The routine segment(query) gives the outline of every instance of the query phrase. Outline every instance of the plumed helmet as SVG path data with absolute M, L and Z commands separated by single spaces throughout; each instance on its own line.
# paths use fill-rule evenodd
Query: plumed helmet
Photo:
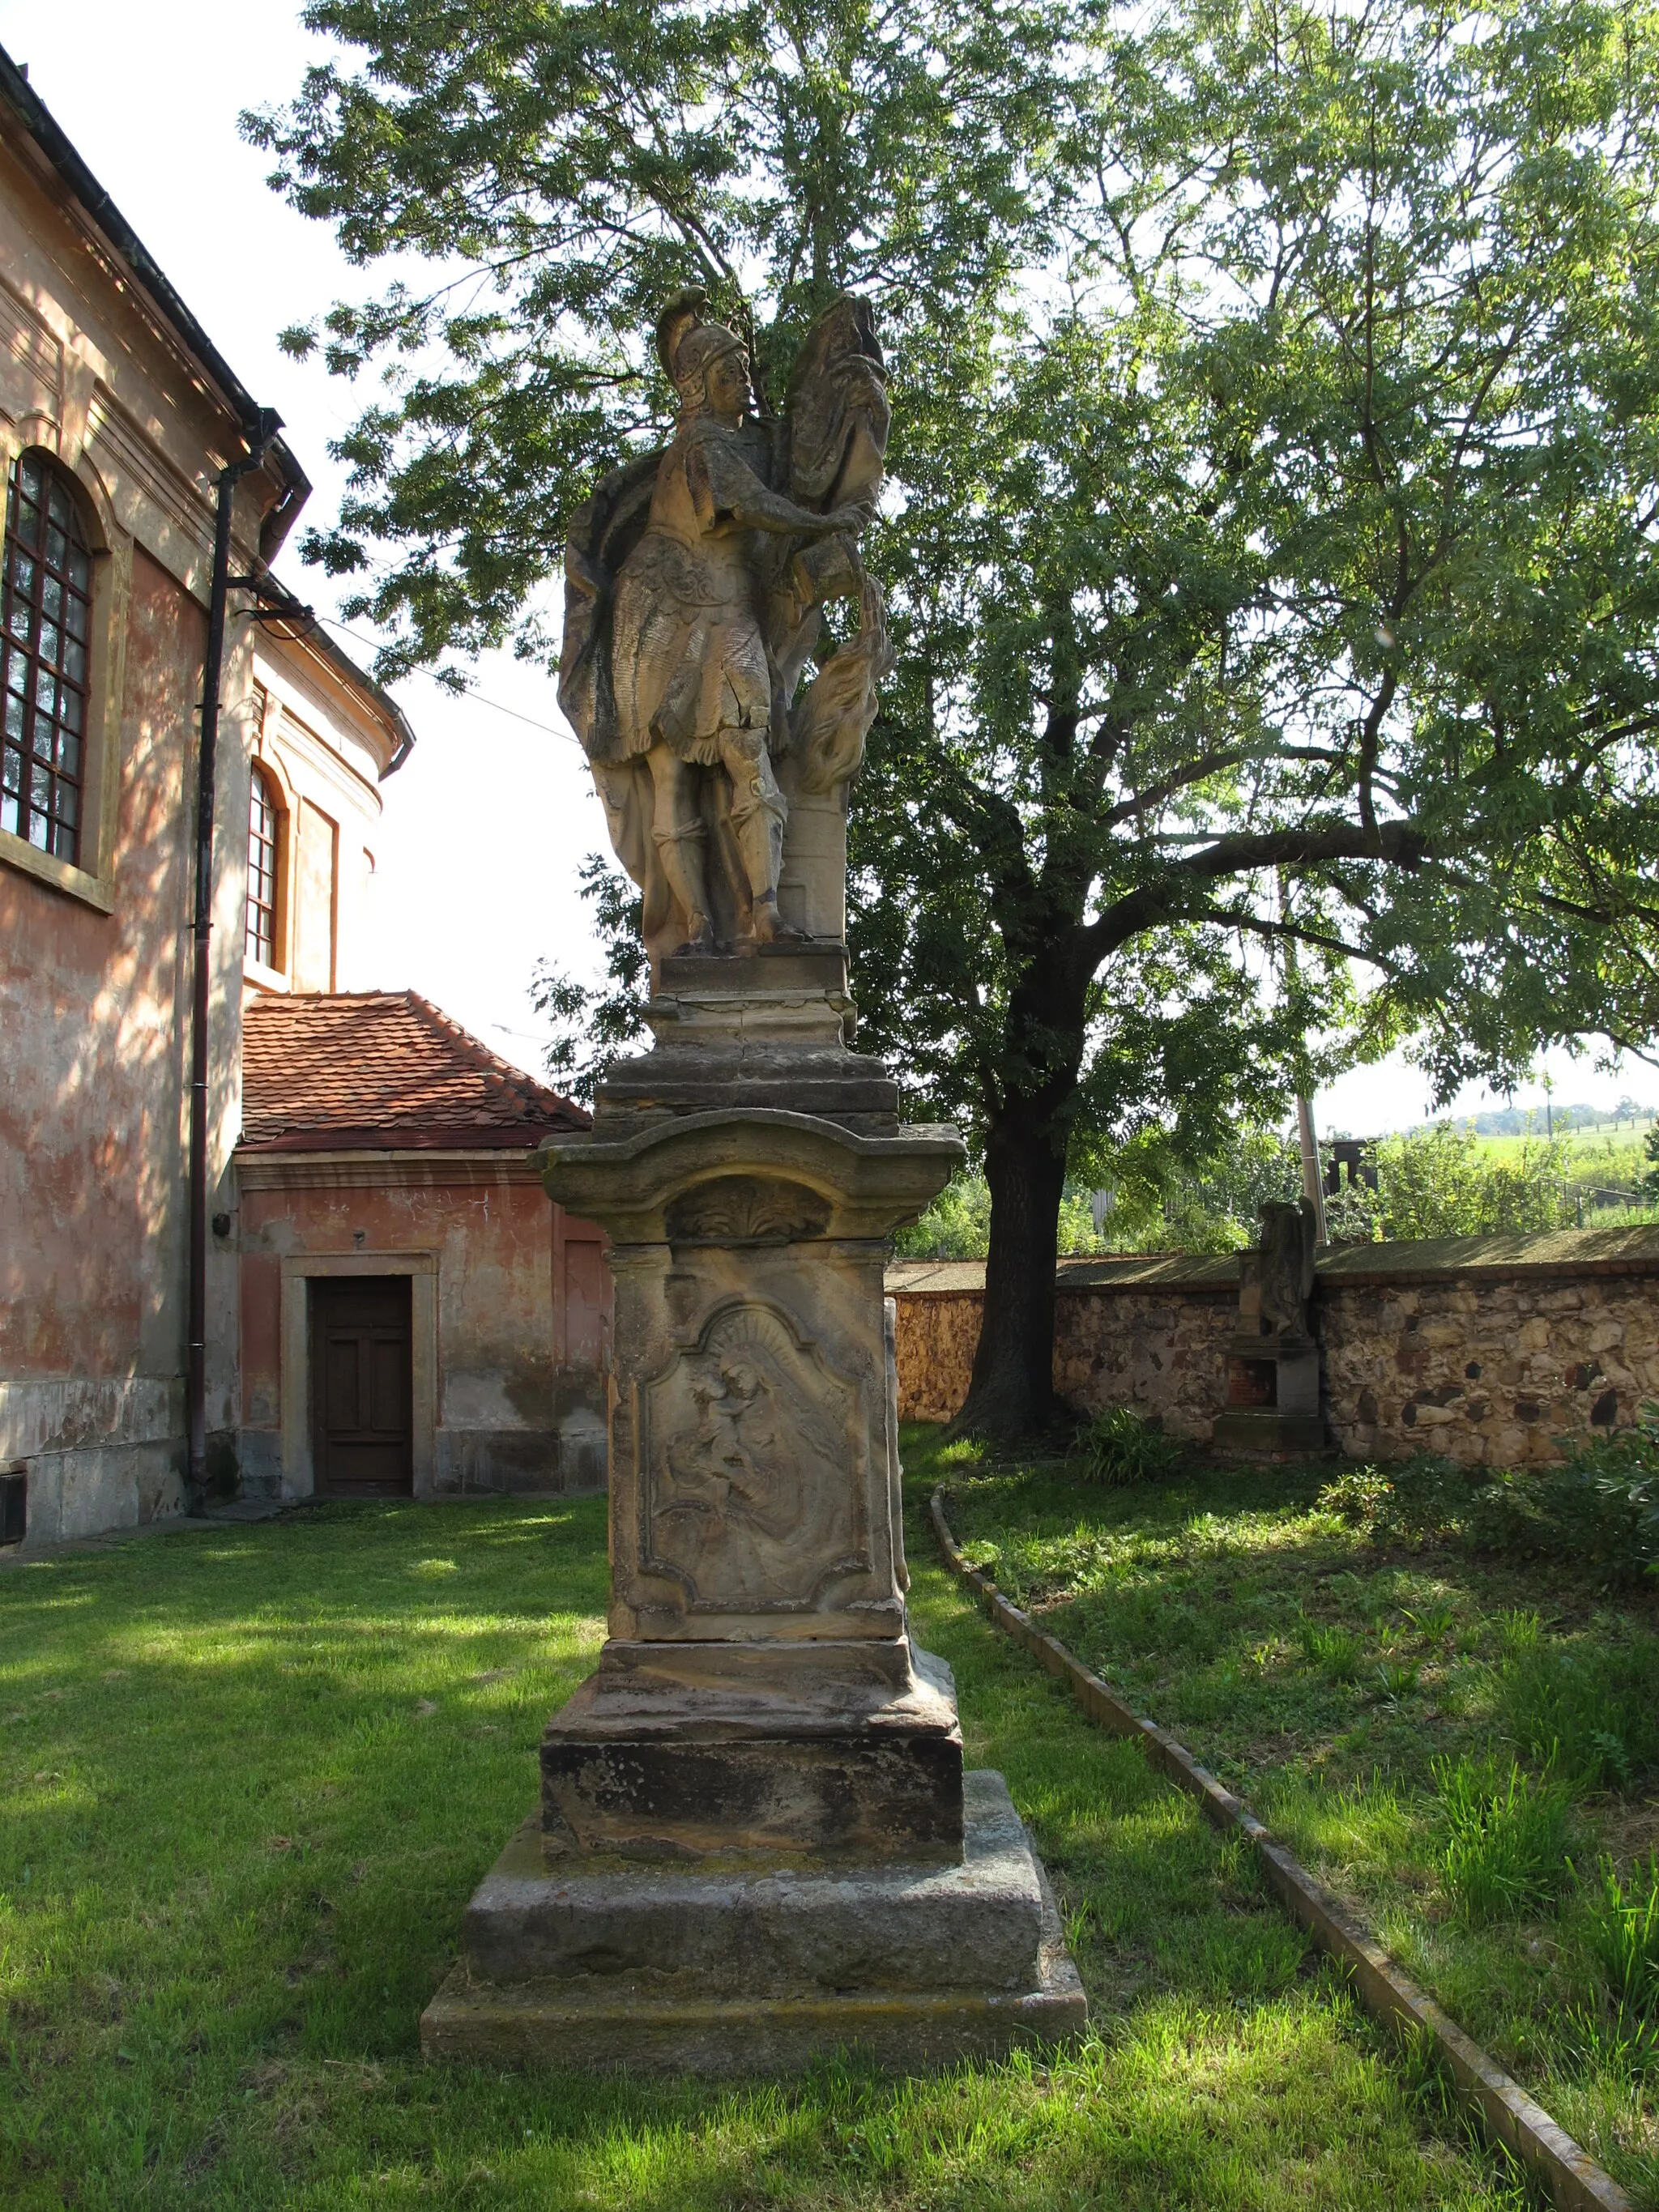
M 728 353 L 744 350 L 743 341 L 725 325 L 703 320 L 702 312 L 708 306 L 708 294 L 696 288 L 677 294 L 665 306 L 657 319 L 656 336 L 659 359 L 684 404 L 694 404 L 703 398 L 707 370 L 714 361 Z

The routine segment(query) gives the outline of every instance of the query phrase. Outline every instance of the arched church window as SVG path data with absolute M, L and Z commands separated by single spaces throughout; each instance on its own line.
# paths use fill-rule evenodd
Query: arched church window
M 27 449 L 13 464 L 8 483 L 0 616 L 4 726 L 0 730 L 0 826 L 40 849 L 76 865 L 80 858 L 88 720 L 92 561 L 88 538 L 67 472 L 48 453 Z
M 247 957 L 274 969 L 277 964 L 276 924 L 281 817 L 275 789 L 268 771 L 255 763 L 251 777 L 246 944 Z

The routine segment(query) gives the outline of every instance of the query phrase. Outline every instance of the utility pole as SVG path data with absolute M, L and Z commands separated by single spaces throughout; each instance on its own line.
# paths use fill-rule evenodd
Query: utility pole
M 1325 1197 L 1311 1094 L 1297 1096 L 1297 1115 L 1302 1179 L 1304 1199 L 1313 1208 L 1316 1226 L 1316 1243 L 1322 1247 L 1328 1243 Z M 1283 939 L 1285 976 L 1292 981 L 1297 974 L 1297 940 L 1288 934 Z M 1289 882 L 1281 871 L 1279 878 L 1279 895 L 1281 921 L 1289 921 Z

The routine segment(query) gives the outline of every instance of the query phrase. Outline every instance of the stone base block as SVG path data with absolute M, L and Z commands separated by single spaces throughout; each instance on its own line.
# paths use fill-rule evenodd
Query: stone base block
M 1218 1415 L 1212 1431 L 1212 1448 L 1215 1452 L 1272 1459 L 1300 1457 L 1330 1449 L 1323 1417 L 1317 1413 L 1286 1413 L 1270 1409 L 1232 1409 Z
M 1087 2008 L 1047 1882 L 999 1774 L 966 1777 L 966 1852 L 954 1868 L 884 1867 L 850 1872 L 679 1873 L 615 1866 L 571 1876 L 542 1861 L 535 1821 L 526 1822 L 476 1893 L 465 1920 L 464 1955 L 422 2018 L 422 2048 L 430 2057 L 726 2074 L 795 2071 L 815 2057 L 848 2049 L 897 2070 L 1000 2053 L 1019 2043 L 1057 2041 L 1083 2028 Z
M 856 1861 L 961 1859 L 963 1809 L 961 1737 L 949 1668 L 902 1638 L 876 1644 L 784 1647 L 607 1644 L 599 1668 L 552 1718 L 541 1744 L 544 1847 L 550 1855 L 602 1852 L 641 1859 L 696 1860 L 710 1855 Z

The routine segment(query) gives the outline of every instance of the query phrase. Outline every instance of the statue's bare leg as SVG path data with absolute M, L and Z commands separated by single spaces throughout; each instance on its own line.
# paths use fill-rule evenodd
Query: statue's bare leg
M 727 726 L 720 731 L 721 757 L 732 786 L 731 819 L 750 889 L 755 939 L 769 942 L 784 934 L 778 914 L 777 895 L 787 804 L 773 775 L 765 729 Z
M 696 769 L 664 744 L 653 745 L 647 757 L 654 785 L 653 836 L 668 887 L 687 917 L 686 951 L 713 951 L 714 935 L 708 908 L 704 853 L 708 830 L 698 811 Z

